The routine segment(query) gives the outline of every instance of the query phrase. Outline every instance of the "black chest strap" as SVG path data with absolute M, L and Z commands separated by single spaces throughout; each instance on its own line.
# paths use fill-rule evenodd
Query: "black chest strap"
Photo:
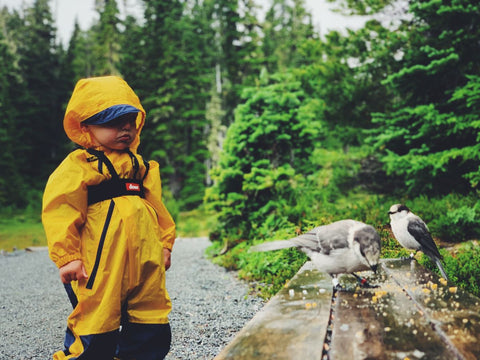
M 90 205 L 106 200 L 121 196 L 127 195 L 145 197 L 145 193 L 143 185 L 143 180 L 146 176 L 149 168 L 146 162 L 146 171 L 142 179 L 124 179 L 120 178 L 113 165 L 111 162 L 103 152 L 89 149 L 87 151 L 98 158 L 99 163 L 103 162 L 109 171 L 112 177 L 108 180 L 106 180 L 96 185 L 91 185 L 87 186 L 88 192 L 88 205 Z M 136 176 L 139 170 L 138 158 L 129 151 L 128 152 L 132 159 L 134 170 L 134 177 Z

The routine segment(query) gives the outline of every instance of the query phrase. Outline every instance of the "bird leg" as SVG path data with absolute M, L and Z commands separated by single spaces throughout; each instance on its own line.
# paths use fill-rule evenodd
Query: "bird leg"
M 337 275 L 330 274 L 330 275 L 332 278 L 333 289 L 336 291 L 341 291 L 345 289 L 340 285 L 339 281 L 336 276 Z
M 369 283 L 368 282 L 366 278 L 361 277 L 354 273 L 351 273 L 357 280 L 360 287 L 365 288 L 377 288 L 380 286 L 378 285 L 373 285 Z

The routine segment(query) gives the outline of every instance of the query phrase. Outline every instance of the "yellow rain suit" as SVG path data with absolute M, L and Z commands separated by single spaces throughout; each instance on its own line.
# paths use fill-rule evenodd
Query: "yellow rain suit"
M 128 325 L 133 324 L 130 333 L 142 334 L 142 338 L 152 338 L 151 330 L 155 333 L 155 325 L 168 323 L 168 315 L 171 309 L 171 303 L 165 287 L 165 271 L 163 248 L 172 249 L 175 237 L 175 225 L 162 201 L 159 165 L 156 161 L 145 162 L 136 151 L 140 140 L 139 136 L 144 124 L 145 112 L 133 90 L 118 76 L 81 79 L 77 84 L 67 107 L 64 122 L 64 128 L 68 137 L 83 148 L 71 152 L 51 175 L 44 191 L 42 219 L 47 236 L 50 257 L 59 268 L 74 260 L 82 260 L 89 278 L 71 282 L 74 309 L 69 318 L 64 350 L 56 353 L 53 359 L 112 359 L 111 350 L 100 350 L 102 346 L 118 347 L 120 325 L 124 331 Z M 136 108 L 137 136 L 128 151 L 109 151 L 100 147 L 96 149 L 90 134 L 81 131 L 80 122 L 99 114 L 115 115 L 116 110 L 126 106 Z M 101 199 L 89 204 L 89 192 L 95 190 L 95 186 L 118 176 L 126 187 L 133 185 L 133 191 L 142 188 L 140 192 L 113 194 L 111 198 Z M 136 355 L 130 358 L 159 359 L 152 354 Z M 131 343 L 139 340 L 126 339 Z

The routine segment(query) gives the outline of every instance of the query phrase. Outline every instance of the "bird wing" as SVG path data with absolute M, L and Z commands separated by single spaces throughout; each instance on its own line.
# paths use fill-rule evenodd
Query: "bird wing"
M 315 232 L 313 231 L 316 229 L 313 229 L 309 231 L 296 237 L 289 240 L 288 241 L 292 243 L 295 246 L 300 248 L 305 251 L 307 255 L 311 252 L 319 252 L 320 250 L 319 243 Z
M 305 233 L 293 238 L 286 240 L 280 240 L 269 242 L 250 247 L 250 251 L 257 252 L 270 251 L 293 247 L 299 248 L 311 258 L 312 253 L 319 253 L 324 255 L 328 255 L 334 250 L 341 250 L 349 248 L 349 234 L 352 228 L 364 224 L 355 220 L 347 219 L 345 220 L 341 220 L 330 224 L 317 227 Z
M 289 240 L 298 246 L 308 251 L 312 251 L 328 255 L 332 250 L 348 248 L 349 246 L 348 238 L 350 229 L 354 226 L 361 223 L 348 219 L 346 220 L 341 220 L 330 224 L 317 227 L 297 237 Z
M 410 221 L 408 223 L 407 229 L 410 234 L 419 242 L 422 251 L 428 256 L 435 260 L 435 258 L 442 259 L 442 257 L 425 223 L 419 218 L 415 217 Z

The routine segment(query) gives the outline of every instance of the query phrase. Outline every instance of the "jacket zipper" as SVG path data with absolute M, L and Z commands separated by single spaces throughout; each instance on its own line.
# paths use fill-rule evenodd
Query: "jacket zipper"
M 94 266 L 88 280 L 86 287 L 88 289 L 92 289 L 98 269 L 105 240 L 107 232 L 113 212 L 115 204 L 113 200 L 111 200 L 102 232 L 98 247 Z

